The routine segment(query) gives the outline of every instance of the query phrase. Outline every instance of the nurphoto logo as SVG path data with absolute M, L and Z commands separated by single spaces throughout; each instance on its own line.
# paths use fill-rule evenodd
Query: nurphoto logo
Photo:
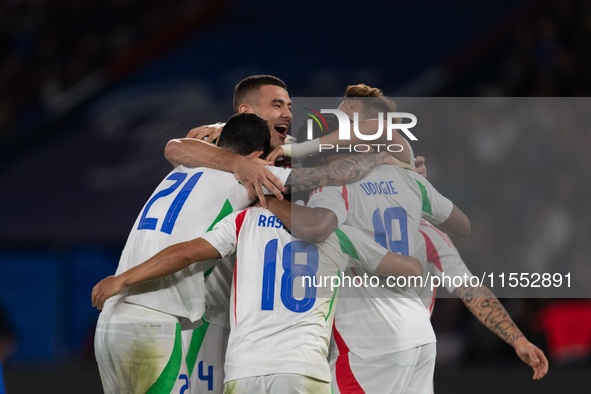
M 304 113 L 310 117 L 307 121 L 307 136 L 308 140 L 313 139 L 313 123 L 316 122 L 321 130 L 328 129 L 327 124 L 322 114 L 333 114 L 337 117 L 339 124 L 339 141 L 351 141 L 351 124 L 355 136 L 360 140 L 365 141 L 376 141 L 382 137 L 384 130 L 384 112 L 379 112 L 377 120 L 378 128 L 374 134 L 362 134 L 359 129 L 359 114 L 354 111 L 352 124 L 346 112 L 335 109 L 322 109 L 318 112 L 308 107 L 304 108 L 309 111 Z M 408 130 L 417 125 L 417 120 L 416 116 L 410 113 L 400 112 L 389 112 L 385 114 L 386 122 L 386 137 L 387 141 L 392 141 L 393 130 L 401 130 L 407 138 L 413 141 L 419 140 Z M 347 145 L 343 144 L 320 144 L 319 151 L 335 149 L 338 153 L 339 151 L 360 152 L 366 152 L 370 151 L 372 147 L 377 152 L 384 148 L 390 152 L 402 152 L 403 146 L 399 144 L 379 144 L 351 144 Z M 395 123 L 400 119 L 410 119 L 410 123 Z

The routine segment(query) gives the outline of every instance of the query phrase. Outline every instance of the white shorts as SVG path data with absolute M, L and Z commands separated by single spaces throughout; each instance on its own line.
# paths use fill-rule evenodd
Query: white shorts
M 225 357 L 229 334 L 229 330 L 207 322 L 195 329 L 182 332 L 183 344 L 185 358 L 190 378 L 191 394 L 222 394 L 224 390 L 224 380 L 225 376 L 224 371 Z
M 171 393 L 188 394 L 189 382 L 186 365 L 183 357 L 180 325 L 176 317 L 136 305 L 125 303 L 107 303 L 99 318 L 95 334 L 95 353 L 105 394 L 118 393 L 143 394 L 167 394 Z
M 226 383 L 224 394 L 331 394 L 331 384 L 327 382 L 306 376 L 297 374 L 271 374 L 234 380 Z
M 431 394 L 436 354 L 436 343 L 431 343 L 426 345 L 398 352 L 363 360 L 348 351 L 341 352 L 336 358 L 332 358 L 330 362 L 331 372 L 333 376 L 333 394 L 365 393 L 370 394 Z

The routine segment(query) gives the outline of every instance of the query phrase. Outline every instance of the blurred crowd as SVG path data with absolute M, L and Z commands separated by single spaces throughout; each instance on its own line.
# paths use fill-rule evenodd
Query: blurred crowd
M 164 2 L 155 0 L 75 0 L 9 0 L 0 2 L 0 141 L 7 141 L 11 138 L 16 138 L 39 127 L 48 117 L 47 111 L 51 101 L 67 90 L 75 86 L 96 71 L 133 46 L 149 38 L 196 3 L 188 0 L 173 0 Z
M 472 235 L 467 239 L 456 242 L 467 264 L 477 262 L 490 272 L 509 271 L 512 264 L 530 272 L 571 273 L 586 298 L 558 300 L 542 299 L 504 299 L 503 303 L 531 341 L 537 341 L 547 351 L 554 366 L 591 362 L 591 346 L 591 266 L 591 208 L 588 202 L 591 195 L 591 113 L 591 99 L 582 98 L 591 94 L 591 1 L 587 0 L 554 1 L 522 22 L 500 50 L 500 59 L 485 60 L 495 65 L 491 79 L 482 78 L 473 85 L 473 94 L 497 97 L 524 97 L 503 103 L 513 106 L 505 109 L 505 116 L 488 119 L 480 117 L 478 122 L 455 127 L 456 133 L 441 133 L 422 154 L 434 156 L 436 162 L 438 179 L 449 187 L 452 199 L 465 208 L 472 222 Z M 497 357 L 507 360 L 515 359 L 511 350 L 472 318 L 457 300 L 443 300 L 433 319 L 440 344 L 438 361 L 444 364 L 471 363 Z M 556 97 L 532 109 L 532 100 L 525 97 Z M 445 91 L 454 96 L 453 85 Z
M 497 96 L 562 96 L 588 96 L 591 91 L 591 30 L 591 0 L 568 0 L 566 1 L 554 1 L 527 22 L 519 25 L 512 37 L 497 77 L 493 84 Z

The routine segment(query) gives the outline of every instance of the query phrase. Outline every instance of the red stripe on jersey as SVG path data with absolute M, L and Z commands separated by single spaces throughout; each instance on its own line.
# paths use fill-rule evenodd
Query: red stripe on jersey
M 235 222 L 236 224 L 236 238 L 238 241 L 238 236 L 244 221 L 245 216 L 248 210 L 248 208 L 236 216 Z
M 427 227 L 431 228 L 437 232 L 444 240 L 448 245 L 451 249 L 454 247 L 453 243 L 450 237 L 449 236 L 438 229 L 432 224 L 426 221 L 421 221 L 420 225 L 429 226 Z
M 427 262 L 434 264 L 436 268 L 438 268 L 440 272 L 443 272 L 442 266 L 440 261 L 440 257 L 436 248 L 431 240 L 427 234 L 420 230 L 419 231 L 423 236 L 425 240 L 427 256 Z M 429 308 L 429 312 L 432 313 L 436 297 L 437 288 L 435 286 L 433 293 L 431 304 Z
M 357 274 L 356 270 L 355 269 L 355 268 L 350 267 L 352 268 L 350 268 L 353 273 L 355 276 L 353 280 L 358 277 L 361 278 L 361 276 Z M 365 287 L 363 285 L 363 281 L 361 281 L 361 287 L 365 289 Z
M 237 307 L 237 270 L 238 260 L 236 257 L 236 260 L 234 270 L 234 308 L 235 324 L 237 327 L 237 315 L 236 311 Z
M 338 331 L 334 322 L 333 323 L 333 335 L 339 351 L 339 355 L 336 362 L 335 371 L 337 383 L 339 390 L 342 394 L 366 394 L 353 374 L 349 361 L 349 349 Z
M 234 269 L 234 306 L 235 324 L 237 327 L 237 315 L 236 311 L 237 307 L 237 272 L 238 260 L 236 257 L 236 261 Z M 248 210 L 248 208 L 236 216 L 235 222 L 236 226 L 236 238 L 238 242 L 239 234 L 244 221 L 245 216 Z
M 427 234 L 420 230 L 419 231 L 423 236 L 425 240 L 426 247 L 427 253 L 427 262 L 432 263 L 440 270 L 438 271 L 443 272 L 442 266 L 440 261 L 440 257 L 436 248 L 431 240 Z
M 342 188 L 342 194 L 344 199 L 347 212 L 348 212 L 349 208 L 348 195 L 348 193 L 346 185 L 343 185 Z

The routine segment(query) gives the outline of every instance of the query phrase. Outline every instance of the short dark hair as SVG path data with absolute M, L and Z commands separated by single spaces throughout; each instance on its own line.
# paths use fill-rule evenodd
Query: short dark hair
M 255 151 L 263 151 L 263 158 L 270 152 L 270 134 L 267 122 L 254 114 L 243 113 L 234 115 L 228 119 L 222 131 L 218 140 L 217 146 L 231 152 L 245 156 Z
M 279 78 L 269 75 L 254 75 L 246 78 L 236 85 L 233 100 L 233 108 L 235 113 L 238 113 L 238 109 L 241 104 L 246 103 L 253 105 L 256 105 L 252 101 L 254 95 L 262 86 L 273 85 L 280 87 L 287 90 L 286 84 Z

